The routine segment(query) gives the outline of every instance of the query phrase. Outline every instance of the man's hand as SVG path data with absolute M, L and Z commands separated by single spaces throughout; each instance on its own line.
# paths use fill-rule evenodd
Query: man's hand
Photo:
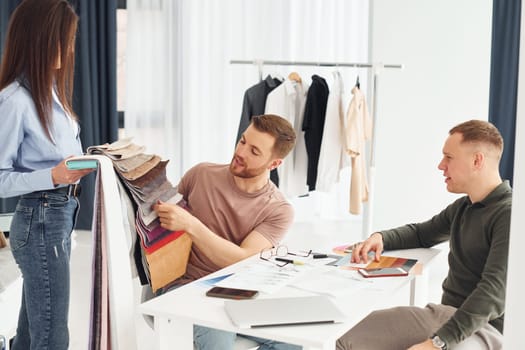
M 190 234 L 194 232 L 193 227 L 198 221 L 196 218 L 183 208 L 175 204 L 171 204 L 158 201 L 158 203 L 153 206 L 153 210 L 157 212 L 162 227 L 168 230 L 175 231 L 184 231 Z
M 198 247 L 206 256 L 210 260 L 220 267 L 225 267 L 244 259 L 257 253 L 264 248 L 271 247 L 271 242 L 261 234 L 256 231 L 251 231 L 242 242 L 240 246 L 233 242 L 216 234 L 207 227 L 200 220 L 185 209 L 175 204 L 165 203 L 159 200 L 152 208 L 158 214 L 161 227 L 171 231 L 184 231 L 190 235 L 194 245 Z
M 379 261 L 381 254 L 383 250 L 383 239 L 380 233 L 376 232 L 371 235 L 368 239 L 363 242 L 356 243 L 351 247 L 352 251 L 351 263 L 368 263 L 368 253 L 371 251 L 375 252 L 374 260 Z
M 408 350 L 436 350 L 436 347 L 432 344 L 432 340 L 430 339 L 428 339 L 422 343 L 416 344 L 407 349 Z
M 61 184 L 72 184 L 77 183 L 79 179 L 95 170 L 95 169 L 70 170 L 66 167 L 66 160 L 74 156 L 71 156 L 61 161 L 57 166 L 55 166 L 51 171 L 52 181 L 55 186 Z

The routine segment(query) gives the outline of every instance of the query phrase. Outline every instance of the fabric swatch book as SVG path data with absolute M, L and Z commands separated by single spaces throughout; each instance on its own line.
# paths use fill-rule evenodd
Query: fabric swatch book
M 392 256 L 382 255 L 379 261 L 374 261 L 374 253 L 370 251 L 368 255 L 369 259 L 369 262 L 365 264 L 350 263 L 351 253 L 351 245 L 342 245 L 333 248 L 333 252 L 340 254 L 345 256 L 337 262 L 336 266 L 339 266 L 344 269 L 356 270 L 359 268 L 376 268 L 399 267 L 408 272 L 417 264 L 417 259 L 404 258 Z M 413 272 L 418 273 L 418 270 Z
M 399 267 L 408 272 L 417 263 L 417 259 L 413 259 L 397 257 L 385 256 L 381 255 L 380 261 L 373 261 L 368 264 L 365 268 L 374 268 L 395 267 Z
M 374 261 L 372 256 L 369 255 L 369 261 L 367 264 L 363 264 L 349 263 L 339 267 L 343 269 L 353 270 L 357 270 L 361 268 L 369 269 L 382 268 L 402 268 L 404 271 L 419 274 L 421 268 L 421 264 L 417 264 L 417 259 L 412 259 L 399 257 L 395 257 L 382 255 L 379 261 Z M 413 269 L 414 265 L 417 268 Z

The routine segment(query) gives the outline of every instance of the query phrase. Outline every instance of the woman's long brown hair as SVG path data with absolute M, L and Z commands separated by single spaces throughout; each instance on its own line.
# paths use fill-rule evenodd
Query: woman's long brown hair
M 74 58 L 74 49 L 78 18 L 70 4 L 65 0 L 24 0 L 15 10 L 10 19 L 0 72 L 0 91 L 18 78 L 29 91 L 34 102 L 39 118 L 46 133 L 51 141 L 50 127 L 52 116 L 52 106 L 53 100 L 52 93 L 54 85 L 59 99 L 66 111 L 72 118 L 77 119 L 72 108 Z

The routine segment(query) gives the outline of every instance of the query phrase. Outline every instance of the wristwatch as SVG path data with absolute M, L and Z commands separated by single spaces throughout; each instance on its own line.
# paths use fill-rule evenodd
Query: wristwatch
M 433 346 L 438 349 L 445 350 L 447 350 L 447 346 L 446 344 L 438 335 L 434 334 L 431 338 Z

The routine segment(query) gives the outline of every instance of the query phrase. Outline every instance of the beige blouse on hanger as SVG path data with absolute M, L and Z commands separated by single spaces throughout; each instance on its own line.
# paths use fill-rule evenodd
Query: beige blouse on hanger
M 350 155 L 352 168 L 350 191 L 350 214 L 361 214 L 361 203 L 368 201 L 368 186 L 366 170 L 366 157 L 365 153 L 366 141 L 371 139 L 372 129 L 372 121 L 369 116 L 368 110 L 364 95 L 359 88 L 355 87 L 352 90 L 353 96 L 348 108 L 347 113 L 346 142 L 346 152 Z

